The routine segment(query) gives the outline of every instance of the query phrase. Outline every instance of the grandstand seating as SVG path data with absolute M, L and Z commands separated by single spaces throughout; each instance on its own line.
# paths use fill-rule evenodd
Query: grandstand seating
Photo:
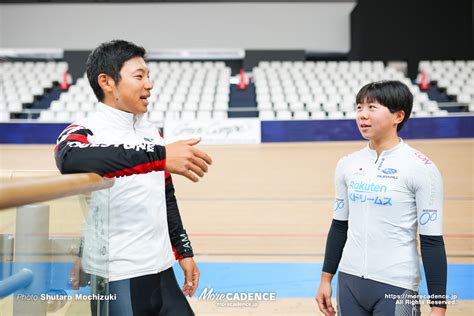
M 446 116 L 448 112 L 440 109 L 437 102 L 429 99 L 427 94 L 422 91 L 398 70 L 387 66 L 382 61 L 296 61 L 262 61 L 253 71 L 251 75 L 255 85 L 258 117 L 263 120 L 354 119 L 355 115 L 355 95 L 365 83 L 384 79 L 399 80 L 407 84 L 414 95 L 413 117 Z M 231 69 L 222 62 L 163 62 L 149 61 L 150 77 L 154 84 L 151 94 L 148 117 L 152 122 L 163 123 L 165 119 L 199 120 L 220 119 L 229 117 L 228 112 L 238 109 L 229 108 Z M 48 89 L 62 80 L 68 66 L 66 62 L 43 61 L 45 62 L 0 62 L 0 121 L 10 121 L 10 113 L 22 113 L 25 109 L 25 105 L 31 104 Z M 447 93 L 456 97 L 458 102 L 470 105 L 469 110 L 474 113 L 474 61 L 422 61 L 419 67 L 420 71 L 425 71 L 429 78 L 445 89 Z M 45 122 L 69 122 L 85 117 L 95 109 L 97 100 L 84 75 L 46 109 L 42 111 L 39 120 Z
M 386 79 L 399 80 L 407 84 L 414 96 L 413 116 L 440 116 L 448 114 L 445 110 L 440 110 L 436 102 L 430 101 L 426 93 L 421 92 L 419 88 L 400 72 L 390 67 L 386 67 L 381 61 L 357 61 L 303 62 L 277 61 L 267 62 L 263 61 L 253 71 L 257 94 L 257 106 L 260 111 L 259 117 L 264 120 L 271 119 L 339 119 L 355 117 L 355 96 L 360 88 L 365 84 L 374 81 Z
M 43 95 L 45 90 L 53 87 L 54 84 L 62 81 L 64 74 L 68 68 L 67 63 L 62 61 L 42 61 L 38 62 L 0 62 L 0 121 L 8 121 L 10 118 L 10 113 L 18 113 L 24 111 L 24 105 L 33 103 L 36 97 Z
M 153 82 L 154 86 L 151 92 L 148 117 L 152 122 L 162 122 L 166 118 L 189 120 L 219 118 L 226 118 L 229 101 L 229 82 L 232 71 L 222 62 L 156 62 L 150 61 L 148 65 L 150 70 L 150 78 Z M 87 116 L 95 107 L 97 100 L 91 88 L 85 75 L 78 79 L 75 85 L 71 86 L 68 92 L 62 93 L 60 99 L 51 103 L 51 109 L 41 112 L 40 121 L 73 121 Z
M 466 61 L 460 60 L 454 61 L 450 60 L 444 61 L 436 60 L 438 61 L 421 61 L 419 64 L 419 69 L 420 75 L 424 71 L 428 80 L 435 83 L 437 87 L 445 90 L 447 95 L 454 97 L 457 102 L 463 104 L 470 104 L 470 111 L 474 111 L 474 60 Z

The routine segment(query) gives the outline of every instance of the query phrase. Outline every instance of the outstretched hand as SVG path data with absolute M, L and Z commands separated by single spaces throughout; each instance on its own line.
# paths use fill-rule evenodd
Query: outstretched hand
M 208 170 L 208 165 L 212 164 L 212 158 L 206 153 L 194 147 L 198 143 L 202 140 L 201 139 L 194 139 L 179 141 L 166 145 L 166 161 L 165 170 L 171 173 L 182 175 L 194 182 L 198 182 L 199 178 L 197 177 L 203 177 Z

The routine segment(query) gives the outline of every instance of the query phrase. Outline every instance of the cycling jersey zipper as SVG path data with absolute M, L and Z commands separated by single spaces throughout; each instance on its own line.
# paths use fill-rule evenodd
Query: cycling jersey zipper
M 366 279 L 365 278 L 367 275 L 366 263 L 367 261 L 367 251 L 368 227 L 368 214 L 369 210 L 368 208 L 368 204 L 366 204 L 365 207 L 364 217 L 365 221 L 364 243 L 364 252 L 363 263 L 362 278 Z
M 367 278 L 367 264 L 368 234 L 368 223 L 369 215 L 370 207 L 369 209 L 369 204 L 368 202 L 365 206 L 364 218 L 365 220 L 364 244 L 364 254 L 363 265 L 362 276 L 360 276 L 364 279 Z M 369 178 L 371 183 L 374 179 L 374 175 L 376 172 L 377 166 L 377 162 L 378 162 L 381 155 L 377 155 L 377 156 L 374 162 L 373 168 L 368 172 L 370 172 L 370 176 Z

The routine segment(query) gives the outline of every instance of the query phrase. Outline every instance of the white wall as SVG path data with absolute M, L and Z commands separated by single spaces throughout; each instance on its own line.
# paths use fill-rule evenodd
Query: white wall
M 144 46 L 149 50 L 167 48 L 233 48 L 256 49 L 307 49 L 319 51 L 347 52 L 350 48 L 350 14 L 356 2 L 328 3 L 172 3 L 112 4 L 8 4 L 0 5 L 0 48 L 41 48 L 92 49 L 101 42 L 117 38 L 121 38 L 133 41 Z
M 3 27 L 4 21 L 3 13 L 4 9 L 4 6 L 0 5 L 0 47 L 3 47 L 3 35 L 4 25 Z

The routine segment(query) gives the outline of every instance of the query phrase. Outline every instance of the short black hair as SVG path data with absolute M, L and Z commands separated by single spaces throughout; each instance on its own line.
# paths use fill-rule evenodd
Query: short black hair
M 405 115 L 403 121 L 398 124 L 397 131 L 400 131 L 404 124 L 410 116 L 413 105 L 413 96 L 408 87 L 403 83 L 399 81 L 390 81 L 378 81 L 367 84 L 361 88 L 356 97 L 356 104 L 376 102 L 388 108 L 391 113 L 394 113 L 400 111 L 404 111 Z
M 146 50 L 142 47 L 138 46 L 133 43 L 123 40 L 111 40 L 113 41 L 103 43 L 93 50 L 88 57 L 86 64 L 86 71 L 89 82 L 98 100 L 103 102 L 104 96 L 103 91 L 98 83 L 98 76 L 102 73 L 106 74 L 113 78 L 116 83 L 117 83 L 121 80 L 120 71 L 125 62 L 135 57 L 140 57 L 144 58 L 146 54 Z

